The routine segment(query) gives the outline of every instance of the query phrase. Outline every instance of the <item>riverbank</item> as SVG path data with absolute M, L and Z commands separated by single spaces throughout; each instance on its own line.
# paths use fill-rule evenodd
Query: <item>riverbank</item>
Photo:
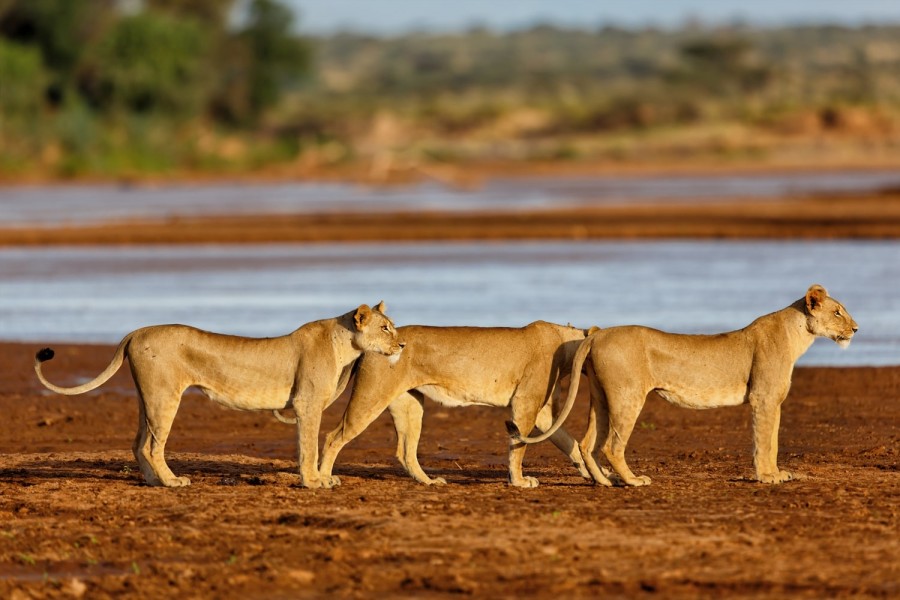
M 683 158 L 640 160 L 496 160 L 429 162 L 390 161 L 384 166 L 371 161 L 360 161 L 333 165 L 299 162 L 258 166 L 252 169 L 238 170 L 213 170 L 179 169 L 163 172 L 135 172 L 122 175 L 82 174 L 66 177 L 38 169 L 22 172 L 0 172 L 0 186 L 21 186 L 25 185 L 62 186 L 99 184 L 114 184 L 134 186 L 151 186 L 176 184 L 201 185 L 226 181 L 244 184 L 310 182 L 344 182 L 375 186 L 401 185 L 421 181 L 432 181 L 462 189 L 471 189 L 492 178 L 523 177 L 671 176 L 711 176 L 734 174 L 757 175 L 793 173 L 900 170 L 900 158 L 893 152 L 834 151 L 788 157 L 724 157 L 719 159 L 687 155 Z
M 643 203 L 630 206 L 602 206 L 494 212 L 422 211 L 370 213 L 174 217 L 163 220 L 134 220 L 92 225 L 0 228 L 0 246 L 31 246 L 109 244 L 198 244 L 221 243 L 422 241 L 612 239 L 900 239 L 900 192 L 892 191 L 879 194 L 825 196 L 776 200 L 749 200 L 696 204 L 687 202 Z

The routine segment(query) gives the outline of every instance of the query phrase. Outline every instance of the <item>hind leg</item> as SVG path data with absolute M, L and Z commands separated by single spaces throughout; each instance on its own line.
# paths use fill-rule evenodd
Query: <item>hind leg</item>
M 595 482 L 605 486 L 613 485 L 609 478 L 610 472 L 596 462 L 596 450 L 598 437 L 605 439 L 607 435 L 608 425 L 608 415 L 606 398 L 594 375 L 590 372 L 589 379 L 591 386 L 591 398 L 588 425 L 585 435 L 580 444 L 580 449 L 591 477 Z
M 542 394 L 537 395 L 533 394 L 529 397 L 514 397 L 511 402 L 512 412 L 512 420 L 520 432 L 531 432 L 535 425 L 538 414 L 541 408 Z M 520 442 L 515 442 L 511 440 L 509 450 L 509 471 L 508 478 L 509 484 L 516 487 L 529 488 L 537 487 L 539 483 L 535 477 L 524 476 L 522 472 L 522 464 L 527 445 Z
M 421 467 L 417 458 L 417 450 L 420 437 L 423 415 L 423 399 L 408 392 L 402 394 L 392 401 L 388 408 L 391 414 L 398 437 L 397 457 L 408 474 L 417 481 L 427 485 L 446 484 L 446 480 L 440 477 L 432 478 L 427 475 Z
M 590 474 L 586 467 L 578 444 L 565 429 L 560 428 L 549 438 L 551 442 L 567 456 L 575 467 L 584 478 L 591 478 Z M 554 420 L 553 410 L 551 405 L 547 403 L 539 412 L 536 421 L 536 427 L 543 432 L 550 428 Z
M 639 486 L 648 485 L 652 482 L 648 476 L 636 476 L 628 466 L 625 459 L 625 450 L 629 439 L 646 398 L 647 394 L 635 389 L 626 389 L 607 394 L 607 408 L 609 415 L 609 430 L 602 450 L 612 466 L 626 485 Z
M 170 469 L 165 460 L 165 445 L 180 403 L 180 393 L 174 391 L 145 393 L 139 390 L 141 401 L 140 417 L 143 417 L 134 446 L 136 456 L 142 472 L 148 484 L 153 486 L 180 487 L 190 485 L 190 480 L 186 477 L 178 477 Z
M 135 439 L 132 448 L 135 458 L 138 462 L 139 468 L 147 484 L 153 486 L 162 486 L 163 484 L 156 475 L 155 471 L 150 461 L 145 457 L 150 457 L 150 438 L 143 398 L 138 394 L 138 401 L 139 412 L 138 419 L 138 427 Z

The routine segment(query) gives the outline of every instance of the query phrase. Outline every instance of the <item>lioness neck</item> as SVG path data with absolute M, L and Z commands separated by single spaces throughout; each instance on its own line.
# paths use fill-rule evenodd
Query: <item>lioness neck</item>
M 782 322 L 784 329 L 789 341 L 789 345 L 791 352 L 792 361 L 795 362 L 805 353 L 815 340 L 816 336 L 808 330 L 804 301 L 801 299 L 789 306 L 773 314 Z
M 358 359 L 363 352 L 356 347 L 354 342 L 353 323 L 353 317 L 352 312 L 339 317 L 321 320 L 306 324 L 291 334 L 295 339 L 300 340 L 309 335 L 318 340 L 316 347 L 318 353 L 330 351 L 336 364 L 346 367 Z
M 339 363 L 346 366 L 358 359 L 363 351 L 356 346 L 355 341 L 353 314 L 349 313 L 335 319 L 332 329 L 332 338 L 334 350 Z

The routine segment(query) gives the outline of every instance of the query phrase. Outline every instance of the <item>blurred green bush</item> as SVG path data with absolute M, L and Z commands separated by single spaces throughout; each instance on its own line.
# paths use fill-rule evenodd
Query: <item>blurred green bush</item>
M 40 113 L 43 106 L 43 98 L 47 85 L 47 73 L 44 68 L 39 50 L 33 47 L 24 46 L 6 41 L 0 38 L 0 82 L 2 82 L 2 93 L 0 93 L 0 113 L 7 118 L 14 116 L 33 116 Z

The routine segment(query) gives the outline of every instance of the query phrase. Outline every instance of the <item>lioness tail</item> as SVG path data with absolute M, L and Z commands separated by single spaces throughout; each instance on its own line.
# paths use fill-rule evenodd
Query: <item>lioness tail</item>
M 291 418 L 286 417 L 281 414 L 279 410 L 276 409 L 271 411 L 275 417 L 279 422 L 292 425 L 296 424 L 300 421 L 297 417 Z
M 110 379 L 121 366 L 124 360 L 125 349 L 133 334 L 133 332 L 122 339 L 111 362 L 104 371 L 94 379 L 81 385 L 69 388 L 57 386 L 46 379 L 42 372 L 42 363 L 50 360 L 56 355 L 51 348 L 43 348 L 35 354 L 34 369 L 39 380 L 48 389 L 64 395 L 76 395 L 95 389 Z
M 554 423 L 543 433 L 534 437 L 524 437 L 512 421 L 506 421 L 506 427 L 509 434 L 514 441 L 529 444 L 541 442 L 552 436 L 562 425 L 568 416 L 573 406 L 577 395 L 582 367 L 590 351 L 594 337 L 593 333 L 599 329 L 591 328 L 591 335 L 587 336 L 580 344 L 573 360 L 569 390 L 566 402 L 561 412 Z

